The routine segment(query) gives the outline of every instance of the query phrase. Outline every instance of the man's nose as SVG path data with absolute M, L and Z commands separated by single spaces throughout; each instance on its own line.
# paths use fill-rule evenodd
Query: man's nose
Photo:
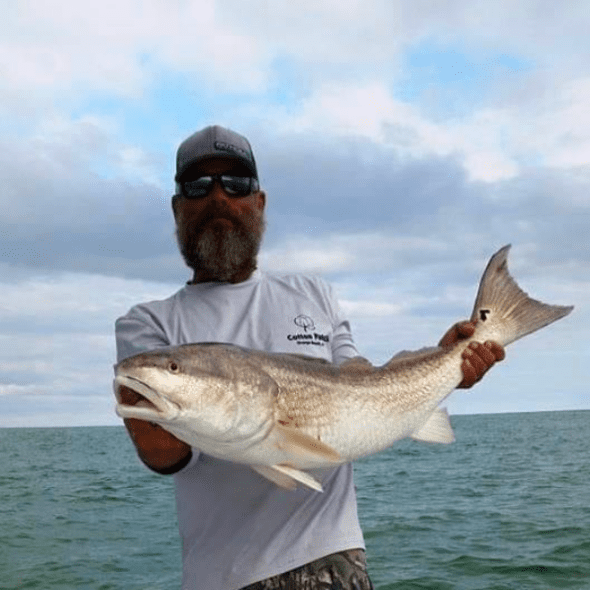
M 210 199 L 226 201 L 231 197 L 226 193 L 218 179 L 214 179 L 213 184 L 210 191 L 208 196 Z

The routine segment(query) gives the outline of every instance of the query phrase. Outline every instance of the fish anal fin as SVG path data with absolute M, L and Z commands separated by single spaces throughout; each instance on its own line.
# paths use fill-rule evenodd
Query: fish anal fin
M 418 441 L 437 443 L 449 444 L 455 441 L 455 437 L 450 422 L 448 413 L 446 409 L 437 408 L 433 413 L 417 432 L 412 433 L 411 438 Z
M 279 448 L 288 454 L 303 457 L 322 462 L 337 463 L 341 462 L 341 457 L 338 452 L 330 446 L 311 436 L 306 434 L 295 428 L 276 424 L 272 432 L 276 438 L 276 443 Z
M 282 488 L 292 491 L 296 489 L 298 482 L 316 491 L 323 492 L 321 484 L 312 476 L 302 471 L 286 465 L 275 465 L 271 466 L 265 465 L 251 465 L 252 469 L 265 478 Z

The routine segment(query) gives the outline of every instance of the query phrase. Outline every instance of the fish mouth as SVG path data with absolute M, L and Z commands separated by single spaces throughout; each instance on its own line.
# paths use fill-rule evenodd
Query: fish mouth
M 169 421 L 175 418 L 180 411 L 180 407 L 164 397 L 144 382 L 136 378 L 126 375 L 118 375 L 115 379 L 113 385 L 117 401 L 116 412 L 121 418 L 134 418 L 156 422 L 163 421 Z

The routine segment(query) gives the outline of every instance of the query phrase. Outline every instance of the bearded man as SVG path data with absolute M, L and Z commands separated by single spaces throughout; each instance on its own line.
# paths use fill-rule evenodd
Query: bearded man
M 167 346 L 199 342 L 224 342 L 271 352 L 303 353 L 337 363 L 358 355 L 348 324 L 330 287 L 319 278 L 293 274 L 277 275 L 257 270 L 257 257 L 263 233 L 266 194 L 260 190 L 256 163 L 247 138 L 217 125 L 198 131 L 181 144 L 177 153 L 176 193 L 171 197 L 179 248 L 188 267 L 193 270 L 192 280 L 170 298 L 137 305 L 115 323 L 118 361 L 138 353 Z M 174 474 L 179 525 L 183 550 L 183 590 L 241 590 L 317 589 L 366 590 L 373 588 L 366 569 L 363 535 L 358 520 L 352 467 L 349 463 L 330 470 L 322 477 L 323 494 L 301 486 L 297 491 L 283 490 L 246 466 L 217 459 L 190 447 L 157 425 L 133 418 L 124 421 L 143 463 L 160 474 Z M 462 387 L 471 387 L 505 352 L 495 343 L 475 344 L 464 354 Z M 474 325 L 464 322 L 449 329 L 440 344 L 448 346 L 473 333 Z M 123 387 L 120 394 L 126 404 L 140 402 L 140 395 Z M 310 326 L 320 339 L 299 338 Z

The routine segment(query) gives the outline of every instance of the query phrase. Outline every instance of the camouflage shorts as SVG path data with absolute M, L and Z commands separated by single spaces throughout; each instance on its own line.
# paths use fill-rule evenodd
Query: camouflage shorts
M 367 574 L 366 566 L 365 551 L 361 549 L 353 549 L 332 554 L 290 571 L 244 587 L 242 590 L 373 590 L 373 586 Z

